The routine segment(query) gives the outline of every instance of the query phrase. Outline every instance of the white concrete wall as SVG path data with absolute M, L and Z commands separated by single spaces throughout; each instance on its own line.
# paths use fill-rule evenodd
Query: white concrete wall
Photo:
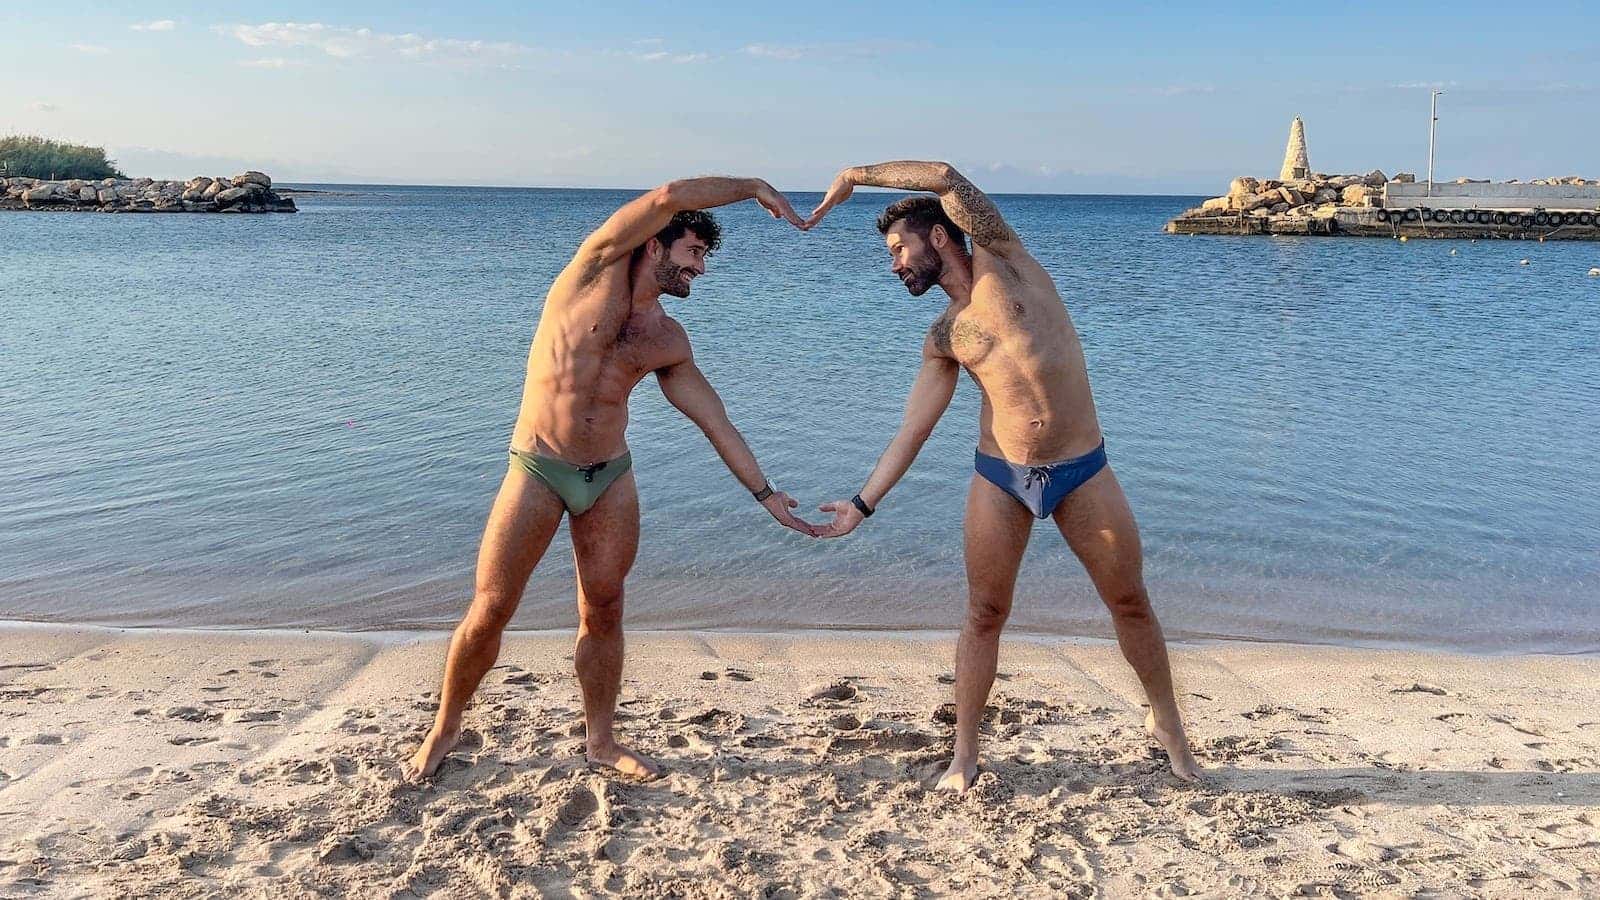
M 1430 198 L 1426 182 L 1413 183 L 1388 183 L 1384 189 L 1384 206 L 1394 208 L 1527 209 L 1540 208 L 1555 210 L 1600 210 L 1600 186 L 1542 185 L 1493 183 L 1448 184 L 1434 183 Z

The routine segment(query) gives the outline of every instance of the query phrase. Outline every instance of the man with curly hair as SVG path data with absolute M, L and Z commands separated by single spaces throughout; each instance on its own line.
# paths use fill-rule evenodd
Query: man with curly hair
M 625 437 L 630 392 L 646 375 L 654 373 L 666 398 L 702 430 L 735 476 L 779 523 L 810 536 L 816 531 L 790 511 L 798 503 L 771 487 L 751 451 L 728 417 L 720 398 L 695 364 L 686 331 L 660 305 L 662 293 L 684 299 L 720 241 L 720 228 L 707 209 L 753 198 L 774 217 L 804 225 L 784 197 L 763 180 L 707 177 L 670 182 L 628 202 L 588 237 L 550 288 L 529 355 L 521 407 L 511 440 L 508 469 L 488 518 L 478 556 L 474 597 L 448 648 L 439 707 L 432 729 L 402 769 L 413 780 L 432 775 L 459 738 L 463 710 L 498 655 L 502 634 L 519 603 L 527 581 L 566 516 L 575 554 L 579 620 L 575 659 L 585 713 L 588 761 L 642 778 L 659 774 L 655 762 L 619 743 L 613 733 L 613 716 L 621 680 L 623 587 L 638 548 L 639 505 Z

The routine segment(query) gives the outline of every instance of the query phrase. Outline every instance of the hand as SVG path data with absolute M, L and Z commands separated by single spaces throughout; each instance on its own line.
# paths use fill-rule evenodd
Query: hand
M 818 537 L 820 529 L 795 516 L 790 510 L 798 507 L 798 501 L 781 491 L 775 491 L 760 503 L 779 523 L 793 530 L 811 537 Z
M 829 211 L 836 206 L 848 200 L 852 195 L 855 185 L 851 169 L 845 169 L 835 179 L 822 201 L 803 224 L 803 229 L 808 230 L 818 224 Z
M 834 518 L 832 522 L 819 528 L 816 536 L 824 538 L 840 537 L 853 531 L 865 518 L 850 500 L 840 500 L 823 504 L 819 507 L 820 511 L 834 513 Z
M 769 184 L 761 180 L 754 199 L 776 219 L 782 218 L 798 228 L 805 231 L 805 225 L 786 198 Z

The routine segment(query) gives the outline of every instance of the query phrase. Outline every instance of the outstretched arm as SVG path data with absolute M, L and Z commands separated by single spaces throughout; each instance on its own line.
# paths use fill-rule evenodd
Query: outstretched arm
M 1004 220 L 994 202 L 952 166 L 943 162 L 895 161 L 872 165 L 847 168 L 838 175 L 826 196 L 805 224 L 807 228 L 814 226 L 832 208 L 848 199 L 855 186 L 870 186 L 937 193 L 946 213 L 958 227 L 972 237 L 975 244 L 1002 255 L 1019 244 L 1017 236 Z
M 959 369 L 955 361 L 935 352 L 931 334 L 925 346 L 923 363 L 915 380 L 908 399 L 902 425 L 880 458 L 858 496 L 869 510 L 873 510 L 910 467 L 949 404 L 957 382 Z M 851 500 L 840 500 L 821 505 L 820 510 L 834 514 L 834 521 L 823 528 L 819 537 L 836 537 L 850 533 L 866 516 Z
M 762 179 L 721 177 L 714 176 L 678 180 L 657 187 L 624 205 L 585 240 L 575 258 L 584 261 L 591 271 L 598 271 L 622 259 L 663 229 L 677 212 L 719 207 L 747 199 L 755 199 L 775 218 L 783 218 L 797 227 L 803 227 L 803 223 L 783 195 Z
M 669 401 L 704 432 L 729 469 L 746 489 L 756 496 L 770 486 L 749 446 L 727 416 L 723 402 L 691 358 L 657 371 L 658 384 Z M 783 491 L 772 491 L 760 503 L 779 523 L 809 536 L 817 536 L 817 529 L 789 512 L 799 504 Z

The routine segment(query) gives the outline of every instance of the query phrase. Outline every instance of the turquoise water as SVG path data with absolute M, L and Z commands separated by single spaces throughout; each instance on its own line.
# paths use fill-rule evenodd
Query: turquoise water
M 0 618 L 68 622 L 332 629 L 448 628 L 468 601 L 477 540 L 501 473 L 530 339 L 546 287 L 583 235 L 628 196 L 628 192 L 355 187 L 340 195 L 302 196 L 294 217 L 0 214 Z M 1158 230 L 1192 198 L 1003 196 L 1000 205 L 1058 284 L 1083 338 L 1110 454 L 1141 522 L 1151 591 L 1171 635 L 1556 652 L 1600 650 L 1600 281 L 1584 274 L 1600 261 L 1596 244 L 1170 237 Z M 631 436 L 644 510 L 644 537 L 627 604 L 631 627 L 787 630 L 803 628 L 954 629 L 963 603 L 960 519 L 976 433 L 977 392 L 965 379 L 938 432 L 879 514 L 848 540 L 817 543 L 777 528 L 740 488 L 703 438 L 646 380 L 634 397 Z M 667 303 L 689 330 L 700 362 L 775 482 L 811 505 L 855 492 L 897 425 L 924 331 L 945 302 L 940 291 L 910 299 L 893 277 L 871 220 L 888 197 L 862 194 L 808 235 L 777 225 L 750 203 L 722 211 L 728 239 L 689 299 Z M 1019 585 L 1013 627 L 1042 634 L 1109 635 L 1106 617 L 1076 562 L 1048 523 L 1037 526 Z M 570 545 L 561 537 L 532 579 L 517 627 L 573 624 Z

